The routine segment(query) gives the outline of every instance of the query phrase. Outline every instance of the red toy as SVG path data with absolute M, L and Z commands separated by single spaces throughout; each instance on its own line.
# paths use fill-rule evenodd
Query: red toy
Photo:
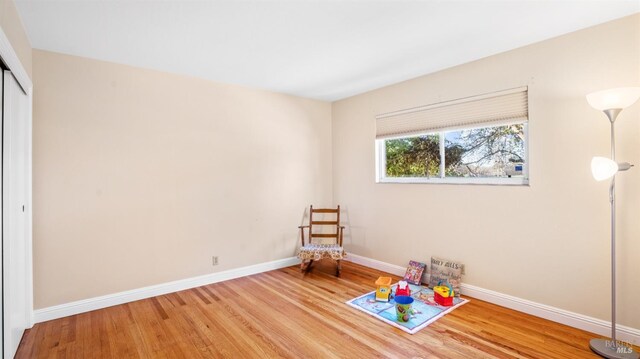
M 434 294 L 434 299 L 436 303 L 442 306 L 453 306 L 454 291 L 448 282 L 446 286 L 439 284 L 433 288 Z
M 409 286 L 407 282 L 405 281 L 399 281 L 398 285 L 396 286 L 395 295 L 398 296 L 409 296 L 411 295 L 411 291 Z

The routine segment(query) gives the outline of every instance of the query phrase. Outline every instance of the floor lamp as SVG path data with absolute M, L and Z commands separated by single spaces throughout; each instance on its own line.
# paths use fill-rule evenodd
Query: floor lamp
M 592 107 L 605 113 L 610 120 L 611 136 L 611 159 L 602 157 L 593 157 L 591 164 L 592 174 L 596 180 L 600 181 L 611 178 L 609 197 L 611 212 L 611 294 L 612 298 L 611 313 L 611 326 L 612 332 L 610 340 L 604 339 L 591 339 L 590 344 L 590 349 L 604 358 L 639 359 L 639 354 L 626 344 L 616 340 L 616 254 L 615 249 L 616 229 L 615 220 L 616 216 L 615 199 L 615 176 L 618 171 L 627 171 L 632 165 L 628 163 L 617 163 L 615 159 L 615 130 L 614 126 L 616 118 L 622 110 L 636 102 L 640 97 L 640 87 L 626 87 L 600 91 L 587 95 L 587 101 Z

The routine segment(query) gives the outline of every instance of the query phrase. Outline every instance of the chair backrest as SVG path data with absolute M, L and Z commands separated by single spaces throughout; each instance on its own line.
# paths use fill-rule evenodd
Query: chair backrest
M 340 207 L 338 204 L 337 208 L 320 208 L 316 209 L 310 204 L 309 221 L 309 239 L 312 243 L 314 238 L 334 238 L 337 243 L 339 241 L 340 221 Z M 335 231 L 332 233 L 314 233 L 313 227 L 326 228 L 334 227 Z M 322 218 L 321 220 L 314 219 L 314 214 L 316 214 L 316 218 L 318 218 L 317 214 L 335 214 L 335 220 L 326 220 L 326 218 Z

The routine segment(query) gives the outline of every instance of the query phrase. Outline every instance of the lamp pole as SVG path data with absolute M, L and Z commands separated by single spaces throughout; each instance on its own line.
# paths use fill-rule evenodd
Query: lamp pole
M 611 238 L 611 296 L 612 300 L 611 311 L 611 328 L 612 332 L 611 337 L 613 347 L 617 348 L 616 331 L 616 215 L 615 192 L 615 181 L 616 177 L 615 173 L 611 179 L 610 190 L 611 225 Z M 610 121 L 611 137 L 611 158 L 615 163 L 615 121 L 621 110 L 617 109 L 612 110 L 610 109 L 604 111 Z

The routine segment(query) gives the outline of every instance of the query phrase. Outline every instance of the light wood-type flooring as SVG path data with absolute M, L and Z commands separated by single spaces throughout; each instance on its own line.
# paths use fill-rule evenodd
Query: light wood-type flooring
M 347 262 L 343 264 L 342 277 L 333 276 L 335 266 L 331 261 L 325 261 L 306 274 L 301 273 L 298 267 L 291 267 L 191 289 L 37 324 L 26 332 L 18 351 L 17 358 L 329 358 L 562 358 L 595 358 L 587 346 L 592 334 L 474 299 L 414 335 L 408 334 L 344 304 L 347 300 L 375 289 L 374 282 L 383 272 Z

